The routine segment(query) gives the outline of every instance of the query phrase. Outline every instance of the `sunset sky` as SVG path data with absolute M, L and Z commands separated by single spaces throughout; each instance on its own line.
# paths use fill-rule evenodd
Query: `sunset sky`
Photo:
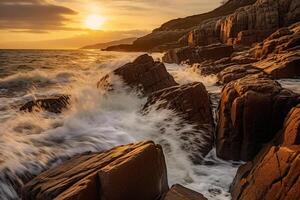
M 144 35 L 148 33 L 153 29 L 158 27 L 163 23 L 171 19 L 202 13 L 214 9 L 220 4 L 221 0 L 0 0 L 0 48 L 77 48 L 85 45 L 125 38 Z

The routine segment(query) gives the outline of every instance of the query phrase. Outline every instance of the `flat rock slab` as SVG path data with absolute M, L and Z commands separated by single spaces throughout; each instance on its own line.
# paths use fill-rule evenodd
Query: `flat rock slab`
M 122 200 L 126 199 L 139 200 L 151 200 L 158 199 L 164 193 L 168 191 L 167 177 L 165 161 L 161 147 L 151 142 L 142 142 L 140 143 L 127 145 L 118 147 L 103 153 L 96 153 L 88 155 L 83 155 L 70 160 L 41 174 L 25 185 L 22 194 L 22 199 L 27 200 L 71 200 L 75 199 L 80 200 L 103 199 L 108 200 Z
M 203 195 L 199 193 L 184 187 L 178 184 L 174 185 L 171 188 L 161 200 L 208 200 Z

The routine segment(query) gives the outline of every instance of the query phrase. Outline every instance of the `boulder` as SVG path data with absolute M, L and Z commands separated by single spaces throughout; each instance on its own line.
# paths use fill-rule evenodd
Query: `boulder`
M 111 78 L 113 75 L 117 75 L 121 77 L 124 82 L 128 85 L 132 87 L 137 88 L 142 90 L 144 94 L 149 94 L 155 91 L 176 85 L 177 85 L 174 79 L 167 71 L 163 63 L 156 61 L 154 61 L 152 57 L 146 54 L 144 54 L 135 59 L 132 63 L 128 63 L 103 77 L 98 83 L 98 87 L 112 89 L 113 85 Z
M 256 77 L 266 77 L 267 75 L 263 72 L 260 70 L 256 68 L 251 65 L 234 65 L 229 67 L 228 67 L 223 70 L 219 73 L 218 74 L 218 78 L 221 83 L 225 84 L 230 82 L 244 77 L 250 75 L 255 75 L 253 74 L 259 75 Z
M 274 146 L 265 148 L 253 161 L 247 163 L 239 168 L 235 178 L 231 186 L 231 194 L 233 200 L 273 200 L 275 199 L 280 200 L 296 200 L 300 199 L 300 178 L 299 180 L 300 172 L 299 168 L 300 166 L 300 145 L 295 146 L 286 146 L 280 147 Z
M 233 47 L 219 43 L 215 44 L 214 44 L 206 46 L 188 47 L 173 49 L 168 51 L 163 57 L 163 61 L 167 63 L 177 63 L 179 64 L 184 61 L 188 61 L 191 64 L 195 63 L 199 63 L 206 60 L 217 60 L 226 57 L 230 56 L 233 52 Z
M 33 100 L 34 101 L 30 101 L 23 105 L 20 109 L 20 111 L 29 112 L 44 110 L 50 112 L 57 113 L 61 113 L 65 108 L 66 110 L 70 102 L 70 96 L 66 95 L 62 95 L 62 96 L 50 98 Z
M 147 102 L 144 107 L 145 112 L 151 105 L 155 104 L 157 109 L 163 109 L 167 108 L 175 111 L 180 114 L 186 122 L 190 123 L 195 125 L 196 130 L 203 130 L 195 133 L 188 132 L 182 135 L 181 139 L 187 142 L 182 142 L 185 144 L 184 149 L 191 153 L 191 157 L 194 162 L 199 162 L 203 156 L 204 156 L 211 150 L 213 143 L 214 121 L 213 117 L 211 104 L 209 95 L 204 85 L 199 82 L 176 86 L 175 86 L 158 91 L 154 93 L 149 96 Z
M 73 199 L 82 200 L 98 199 L 113 200 L 122 200 L 126 199 L 139 200 L 150 200 L 159 199 L 162 195 L 168 191 L 167 174 L 164 156 L 161 147 L 151 142 L 141 142 L 136 144 L 131 144 L 114 148 L 106 152 L 100 153 L 93 153 L 76 157 L 60 165 L 42 173 L 24 186 L 22 194 L 22 199 L 27 200 L 50 200 L 54 199 L 61 200 Z
M 177 185 L 173 185 L 171 188 L 165 195 L 161 200 L 208 200 L 203 195 L 199 193 L 184 187 L 182 185 L 176 184 Z
M 272 140 L 278 131 L 282 128 L 285 117 L 292 107 L 296 106 L 300 102 L 299 95 L 281 87 L 279 83 L 273 80 L 266 78 L 260 78 L 255 75 L 251 76 L 248 76 L 229 83 L 223 88 L 221 95 L 221 100 L 219 104 L 217 129 L 216 140 L 216 145 L 217 155 L 222 158 L 228 160 L 240 160 L 247 161 L 252 159 L 257 154 L 264 144 Z
M 279 143 L 286 146 L 289 145 L 300 145 L 300 105 L 299 105 L 295 107 L 290 111 L 285 120 L 283 129 L 282 130 L 279 134 L 281 139 Z

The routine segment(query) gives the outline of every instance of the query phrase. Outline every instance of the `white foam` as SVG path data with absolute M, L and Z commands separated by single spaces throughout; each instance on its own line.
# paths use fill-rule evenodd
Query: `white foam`
M 44 112 L 38 113 L 27 113 L 11 114 L 11 118 L 4 123 L 0 124 L 0 169 L 0 195 L 5 196 L 9 199 L 17 194 L 14 187 L 7 181 L 7 176 L 22 185 L 20 177 L 25 176 L 37 175 L 42 171 L 60 162 L 67 157 L 89 151 L 103 151 L 118 145 L 144 140 L 153 140 L 163 146 L 167 164 L 170 185 L 179 183 L 202 193 L 210 199 L 229 199 L 228 188 L 232 180 L 237 167 L 228 162 L 222 161 L 216 158 L 213 150 L 207 159 L 212 165 L 193 165 L 189 158 L 190 153 L 182 150 L 182 141 L 180 137 L 183 131 L 195 131 L 193 125 L 185 123 L 173 111 L 165 109 L 161 110 L 151 109 L 147 115 L 141 114 L 140 110 L 146 99 L 138 97 L 135 93 L 131 93 L 124 89 L 122 82 L 117 80 L 117 90 L 108 95 L 96 88 L 96 82 L 106 73 L 135 58 L 138 54 L 127 54 L 123 53 L 118 56 L 110 57 L 105 61 L 98 61 L 89 67 L 85 67 L 81 70 L 70 71 L 70 69 L 48 71 L 47 75 L 40 72 L 39 76 L 60 82 L 64 83 L 58 87 L 34 88 L 29 95 L 34 96 L 53 94 L 57 92 L 71 94 L 71 109 L 59 115 Z M 181 65 L 167 65 L 168 70 L 175 76 L 176 81 L 182 84 L 202 80 L 211 93 L 219 90 L 215 85 L 215 77 L 205 78 Z M 27 94 L 12 102 L 18 102 L 28 98 Z M 103 59 L 103 54 L 98 59 Z M 104 58 L 108 58 L 106 52 Z M 216 191 L 220 193 L 212 194 Z M 13 80 L 10 76 L 9 80 Z

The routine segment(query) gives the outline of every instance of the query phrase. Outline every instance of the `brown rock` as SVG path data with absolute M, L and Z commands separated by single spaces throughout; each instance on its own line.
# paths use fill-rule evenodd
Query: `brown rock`
M 60 113 L 65 109 L 67 108 L 70 102 L 70 97 L 66 95 L 62 95 L 62 96 L 51 98 L 43 99 L 39 99 L 27 102 L 27 103 L 23 105 L 20 109 L 20 111 L 31 112 L 35 110 L 35 111 L 39 111 L 41 109 L 50 112 L 56 113 Z
M 219 44 L 214 44 L 206 46 L 188 47 L 187 47 L 176 49 L 169 50 L 163 57 L 163 61 L 167 63 L 178 63 L 178 64 L 184 61 L 188 61 L 190 64 L 202 62 L 209 59 L 213 60 L 217 60 L 226 57 L 230 56 L 233 52 L 233 47 L 218 43 Z
M 203 195 L 199 193 L 184 187 L 178 184 L 174 185 L 171 188 L 161 200 L 208 200 Z
M 225 86 L 222 91 L 220 104 L 219 105 L 216 144 L 217 155 L 223 159 L 232 160 L 242 160 L 247 161 L 252 159 L 257 154 L 264 144 L 272 140 L 277 132 L 282 128 L 285 116 L 289 112 L 291 108 L 297 105 L 299 101 L 299 95 L 282 88 L 278 82 L 265 78 L 259 78 L 256 76 L 247 76 L 236 81 L 232 81 Z
M 263 199 L 268 200 L 272 200 L 276 199 L 281 200 L 296 200 L 300 199 L 300 178 L 299 180 L 300 173 L 299 169 L 300 165 L 300 145 L 295 146 L 279 147 L 268 147 L 257 156 L 254 161 L 248 163 L 240 167 L 235 178 L 231 188 L 232 200 L 259 200 Z
M 186 121 L 192 124 L 195 124 L 197 130 L 206 130 L 195 133 L 187 133 L 182 135 L 182 139 L 186 142 L 186 150 L 192 153 L 192 158 L 194 162 L 197 162 L 211 150 L 213 143 L 213 137 L 214 123 L 211 105 L 209 95 L 205 88 L 204 84 L 197 82 L 199 83 L 192 83 L 184 85 L 176 86 L 164 89 L 156 92 L 149 96 L 146 105 L 144 106 L 144 110 L 147 110 L 148 107 L 156 103 L 157 109 L 166 108 L 173 110 L 181 114 Z
M 228 83 L 235 80 L 242 78 L 249 75 L 253 75 L 256 74 L 258 78 L 259 77 L 264 77 L 268 76 L 266 75 L 260 70 L 256 68 L 251 65 L 234 65 L 229 67 L 228 67 L 223 70 L 219 73 L 218 74 L 218 79 L 224 84 Z
M 140 56 L 135 60 L 131 63 L 128 63 L 121 67 L 113 71 L 112 74 L 118 75 L 123 79 L 125 83 L 132 87 L 140 89 L 146 94 L 148 94 L 158 90 L 173 86 L 177 84 L 174 79 L 167 71 L 163 63 L 154 61 L 152 57 L 146 54 L 141 56 Z M 113 84 L 110 79 L 112 75 L 108 74 L 101 79 L 98 83 L 98 87 L 111 88 Z
M 300 143 L 300 105 L 299 105 L 295 107 L 289 112 L 289 113 L 286 118 L 285 121 L 283 129 L 279 134 L 281 135 L 281 139 L 280 144 L 288 146 L 289 145 L 299 145 Z
M 27 200 L 31 199 L 40 200 L 60 199 L 69 200 L 73 199 L 84 200 L 96 199 L 117 200 L 122 200 L 127 199 L 138 200 L 142 199 L 147 200 L 159 199 L 168 189 L 166 169 L 163 153 L 161 147 L 151 142 L 142 142 L 140 143 L 127 145 L 114 148 L 106 152 L 80 156 L 72 159 L 43 173 L 25 185 L 22 195 L 22 199 Z

